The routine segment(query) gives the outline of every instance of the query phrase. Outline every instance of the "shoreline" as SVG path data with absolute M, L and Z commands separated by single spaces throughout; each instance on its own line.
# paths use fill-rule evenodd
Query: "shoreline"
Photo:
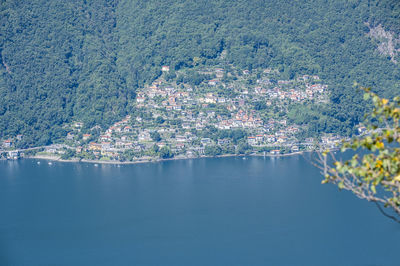
M 234 154 L 228 154 L 213 156 L 186 157 L 177 157 L 165 159 L 157 158 L 139 160 L 131 161 L 122 161 L 124 162 L 116 161 L 93 160 L 83 159 L 73 159 L 63 160 L 60 156 L 40 155 L 30 156 L 22 158 L 29 159 L 44 160 L 61 162 L 70 163 L 76 163 L 78 162 L 96 164 L 103 164 L 126 165 L 131 164 L 152 163 L 156 163 L 165 161 L 186 160 L 192 159 L 211 158 L 237 157 L 269 157 L 273 158 L 286 157 L 302 154 L 308 152 L 313 152 L 311 151 L 300 151 L 296 152 L 282 154 L 250 154 L 246 155 Z

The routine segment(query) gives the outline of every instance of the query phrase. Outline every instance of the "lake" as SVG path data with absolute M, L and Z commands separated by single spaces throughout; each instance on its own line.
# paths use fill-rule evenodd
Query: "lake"
M 0 161 L 0 265 L 367 265 L 400 265 L 400 226 L 382 215 L 375 206 L 329 184 L 321 185 L 321 176 L 305 157 L 300 155 L 280 158 L 251 157 L 244 160 L 240 157 L 181 160 L 131 165 L 97 165 L 86 163 L 69 163 L 53 162 L 51 166 L 43 159 L 39 165 L 37 160 Z

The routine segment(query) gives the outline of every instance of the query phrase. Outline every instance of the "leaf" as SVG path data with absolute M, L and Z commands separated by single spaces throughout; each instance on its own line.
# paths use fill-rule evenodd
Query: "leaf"
M 376 194 L 376 187 L 373 185 L 371 185 L 371 191 L 374 193 L 372 194 Z
M 377 142 L 375 145 L 377 149 L 383 149 L 384 147 L 384 143 L 382 142 Z

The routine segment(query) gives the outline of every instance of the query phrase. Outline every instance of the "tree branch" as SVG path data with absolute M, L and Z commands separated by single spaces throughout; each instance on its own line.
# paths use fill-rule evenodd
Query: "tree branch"
M 398 220 L 397 217 L 390 215 L 384 211 L 384 210 L 377 201 L 374 201 L 374 202 L 381 213 L 385 216 L 393 220 L 398 223 L 400 223 L 400 222 L 399 218 Z

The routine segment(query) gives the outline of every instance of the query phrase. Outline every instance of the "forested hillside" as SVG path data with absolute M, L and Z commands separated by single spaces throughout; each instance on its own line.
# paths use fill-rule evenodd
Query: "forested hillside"
M 23 133 L 25 145 L 48 144 L 65 135 L 62 124 L 76 120 L 83 121 L 88 128 L 97 125 L 106 126 L 133 111 L 132 105 L 136 89 L 160 76 L 162 65 L 168 65 L 175 70 L 201 65 L 212 65 L 220 62 L 222 53 L 226 54 L 223 62 L 248 70 L 270 67 L 277 68 L 289 79 L 301 74 L 317 74 L 327 83 L 332 91 L 330 107 L 323 113 L 333 118 L 328 121 L 315 117 L 313 123 L 323 131 L 344 130 L 358 123 L 364 109 L 360 95 L 352 86 L 355 81 L 365 86 L 371 86 L 382 95 L 386 96 L 400 91 L 400 66 L 376 51 L 376 42 L 368 37 L 369 27 L 381 24 L 389 31 L 400 33 L 400 3 L 396 0 L 337 0 L 333 1 L 317 0 L 284 1 L 280 0 L 240 0 L 236 1 L 220 0 L 141 1 L 135 0 L 99 1 L 55 1 L 34 0 L 30 1 L 2 0 L 0 6 L 0 138 Z

